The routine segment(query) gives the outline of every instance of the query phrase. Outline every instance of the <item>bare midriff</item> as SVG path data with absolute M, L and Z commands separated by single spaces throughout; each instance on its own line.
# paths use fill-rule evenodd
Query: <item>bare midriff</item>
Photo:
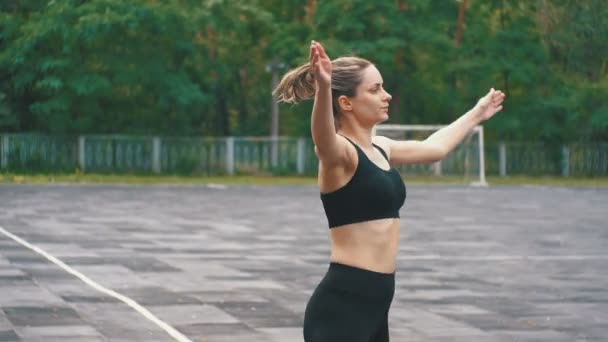
M 355 223 L 333 228 L 330 230 L 331 236 L 331 252 L 330 261 L 336 262 L 360 268 L 382 273 L 391 273 L 395 272 L 397 255 L 399 246 L 400 228 L 400 220 L 397 218 L 389 218 Z

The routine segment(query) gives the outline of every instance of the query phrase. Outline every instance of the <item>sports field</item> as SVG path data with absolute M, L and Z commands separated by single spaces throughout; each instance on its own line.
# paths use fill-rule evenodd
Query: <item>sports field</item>
M 317 188 L 313 185 L 283 186 L 217 185 L 78 185 L 0 184 L 0 341 L 189 341 L 224 342 L 303 341 L 301 328 L 306 301 L 328 266 L 329 236 Z M 440 185 L 409 185 L 408 197 L 402 211 L 402 237 L 397 274 L 397 288 L 390 315 L 391 341 L 568 341 L 606 341 L 608 327 L 608 189 L 514 186 L 475 187 Z

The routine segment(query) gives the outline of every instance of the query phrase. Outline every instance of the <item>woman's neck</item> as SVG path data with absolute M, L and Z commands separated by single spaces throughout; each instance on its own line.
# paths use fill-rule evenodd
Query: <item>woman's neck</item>
M 342 126 L 338 131 L 338 135 L 339 134 L 346 136 L 358 144 L 361 148 L 372 148 L 372 128 Z

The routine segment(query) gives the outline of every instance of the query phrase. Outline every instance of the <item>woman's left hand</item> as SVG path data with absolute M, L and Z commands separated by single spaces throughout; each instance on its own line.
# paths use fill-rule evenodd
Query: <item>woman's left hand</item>
M 475 108 L 477 113 L 478 118 L 482 121 L 488 120 L 503 108 L 502 104 L 506 95 L 502 91 L 491 88 L 491 90 L 483 97 L 479 100 Z

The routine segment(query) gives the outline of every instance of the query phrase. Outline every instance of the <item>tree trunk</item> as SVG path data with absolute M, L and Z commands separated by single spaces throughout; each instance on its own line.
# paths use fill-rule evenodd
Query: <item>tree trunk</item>
M 466 9 L 466 5 L 467 1 L 465 0 L 460 0 L 459 10 L 456 29 L 455 40 L 456 47 L 459 47 L 461 44 L 463 27 L 464 21 L 464 17 Z
M 215 88 L 216 110 L 216 124 L 216 135 L 230 136 L 229 116 L 226 99 L 224 91 L 222 82 L 217 82 Z
M 236 74 L 236 81 L 239 100 L 238 104 L 239 108 L 239 117 L 238 128 L 239 134 L 243 135 L 247 135 L 249 112 L 248 114 L 247 98 L 245 90 L 246 88 L 245 84 L 247 79 L 247 74 L 245 69 L 240 69 Z
M 308 25 L 312 26 L 313 19 L 317 4 L 317 0 L 308 0 L 307 4 L 306 5 L 306 21 Z

